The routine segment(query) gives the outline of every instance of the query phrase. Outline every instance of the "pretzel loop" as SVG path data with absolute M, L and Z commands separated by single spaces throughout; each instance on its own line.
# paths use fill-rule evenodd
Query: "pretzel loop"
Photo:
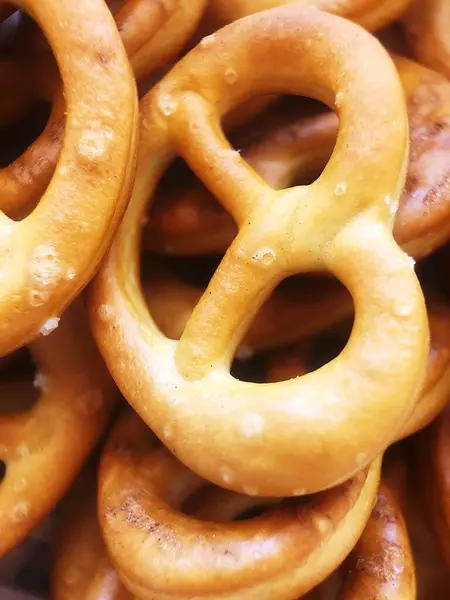
M 128 62 L 113 20 L 104 3 L 85 0 L 70 5 L 53 0 L 42 2 L 27 0 L 21 3 L 40 24 L 51 45 L 60 68 L 64 84 L 67 109 L 67 125 L 63 149 L 53 178 L 36 209 L 22 221 L 14 222 L 2 214 L 0 221 L 0 252 L 2 272 L 2 292 L 0 298 L 0 356 L 29 341 L 49 318 L 58 316 L 86 284 L 98 266 L 126 204 L 134 166 L 135 125 L 137 113 L 135 89 Z M 72 27 L 65 27 L 69 19 Z M 83 252 L 75 251 L 82 245 Z
M 108 420 L 114 405 L 116 394 L 115 387 L 96 349 L 90 334 L 82 303 L 77 301 L 63 314 L 60 327 L 49 336 L 40 338 L 31 344 L 30 349 L 38 370 L 34 385 L 40 389 L 38 400 L 31 409 L 0 415 L 0 459 L 5 463 L 6 473 L 0 484 L 0 507 L 1 525 L 0 556 L 4 555 L 20 542 L 53 508 L 65 493 L 96 443 Z M 12 388 L 4 382 L 0 382 L 0 394 L 3 401 L 12 393 L 17 398 L 23 390 L 27 391 L 32 383 L 15 381 Z
M 230 523 L 226 521 L 237 516 L 241 509 L 258 506 L 259 499 L 244 498 L 238 501 L 223 491 L 209 495 L 204 481 L 189 471 L 153 439 L 132 414 L 120 420 L 111 437 L 101 460 L 98 497 L 100 522 L 109 553 L 126 587 L 138 597 L 175 598 L 179 600 L 206 598 L 213 600 L 223 597 L 246 600 L 278 598 L 295 598 L 307 591 L 332 572 L 360 536 L 370 514 L 379 481 L 381 458 L 376 460 L 371 467 L 340 487 L 311 498 L 303 504 L 301 500 L 275 508 L 259 518 Z M 210 497 L 209 509 L 200 513 L 206 521 L 183 514 L 180 509 L 200 489 L 205 501 Z M 224 522 L 215 522 L 221 511 Z M 228 510 L 221 507 L 228 500 Z
M 390 442 L 412 410 L 425 373 L 428 336 L 423 298 L 410 260 L 392 241 L 391 218 L 404 182 L 408 133 L 403 94 L 393 65 L 377 41 L 355 25 L 324 13 L 292 5 L 246 18 L 222 30 L 180 62 L 144 102 L 139 171 L 133 197 L 120 232 L 94 288 L 92 325 L 108 365 L 127 399 L 162 440 L 187 466 L 211 481 L 240 492 L 248 484 L 261 495 L 284 496 L 315 492 L 343 481 L 371 462 Z M 226 207 L 239 216 L 238 202 L 248 199 L 240 219 L 240 229 L 189 321 L 179 344 L 165 339 L 148 315 L 139 285 L 137 225 L 160 176 L 177 150 Z M 339 357 L 316 372 L 285 382 L 258 386 L 233 379 L 226 368 L 252 317 L 279 280 L 294 272 L 314 270 L 320 267 L 333 272 L 351 291 L 356 307 L 355 327 L 347 347 Z M 336 149 L 321 178 L 314 185 L 276 192 L 257 178 L 223 139 L 218 118 L 251 95 L 280 92 L 312 94 L 338 109 L 341 125 Z M 241 76 L 233 85 L 227 83 L 224 72 L 239 67 Z M 106 304 L 112 318 L 97 319 L 102 304 Z M 140 383 L 136 387 L 128 376 L 130 363 Z M 167 422 L 172 424 L 170 437 L 165 434 Z M 242 186 L 235 201 L 236 181 Z

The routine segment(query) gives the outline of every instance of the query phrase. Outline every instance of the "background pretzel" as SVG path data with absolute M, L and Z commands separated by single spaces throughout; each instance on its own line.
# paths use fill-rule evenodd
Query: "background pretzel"
M 159 444 L 135 415 L 130 415 L 118 424 L 103 455 L 99 486 L 99 513 L 102 528 L 111 558 L 127 588 L 138 597 L 173 598 L 207 597 L 211 599 L 221 597 L 245 599 L 260 598 L 293 597 L 310 589 L 337 566 L 357 540 L 370 514 L 378 484 L 379 460 L 367 471 L 339 488 L 311 498 L 306 505 L 298 499 L 294 504 L 272 510 L 258 518 L 231 524 L 204 521 L 182 514 L 179 507 L 205 486 L 205 482 L 190 472 Z M 220 504 L 203 495 L 202 504 L 209 511 L 200 513 L 205 519 L 228 509 L 227 520 L 234 517 L 235 502 Z M 237 514 L 256 503 L 244 497 Z
M 109 418 L 116 394 L 115 387 L 97 352 L 88 330 L 82 305 L 78 303 L 66 311 L 57 330 L 47 337 L 42 337 L 31 344 L 30 349 L 38 370 L 35 382 L 39 389 L 39 399 L 30 410 L 17 408 L 13 414 L 0 414 L 0 459 L 6 464 L 6 473 L 0 484 L 0 557 L 21 541 L 55 506 L 74 479 L 97 441 Z M 20 382 L 12 384 L 0 384 L 3 405 L 7 404 L 9 394 L 17 395 L 24 385 Z
M 446 0 L 414 0 L 405 18 L 405 23 L 408 39 L 418 60 L 442 73 L 450 79 L 450 43 L 448 37 L 448 29 L 450 21 L 450 8 Z
M 382 480 L 378 492 L 376 505 L 361 537 L 345 565 L 348 570 L 344 579 L 344 585 L 338 596 L 339 600 L 364 600 L 370 598 L 392 600 L 416 600 L 416 586 L 413 557 L 406 525 L 398 498 L 395 492 L 388 483 Z
M 97 514 L 96 483 L 94 473 L 90 473 L 80 479 L 65 505 L 60 519 L 61 525 L 55 549 L 51 575 L 51 596 L 53 600 L 133 600 L 133 596 L 129 593 L 121 583 L 108 557 L 99 526 Z
M 346 18 L 356 22 L 371 31 L 383 28 L 400 17 L 411 3 L 411 0 L 302 0 L 265 0 L 211 0 L 208 5 L 206 19 L 210 27 L 218 28 L 246 16 L 271 8 L 283 6 L 295 2 L 302 5 L 314 7 Z
M 23 4 L 34 15 L 46 34 L 58 60 L 65 85 L 68 116 L 64 148 L 55 174 L 37 209 L 25 219 L 17 223 L 0 213 L 0 257 L 3 281 L 0 303 L 0 318 L 1 328 L 0 355 L 5 354 L 36 336 L 48 320 L 56 318 L 92 277 L 110 241 L 127 202 L 134 166 L 136 123 L 136 95 L 131 73 L 113 21 L 101 0 L 82 0 L 75 5 L 52 0 L 35 2 L 28 0 Z M 68 19 L 72 23 L 69 30 L 64 25 Z M 77 252 L 78 244 L 82 244 L 83 252 Z
M 394 238 L 408 253 L 418 259 L 425 257 L 448 241 L 450 234 L 450 190 L 448 174 L 450 106 L 450 84 L 443 76 L 403 57 L 395 56 L 395 61 L 407 99 L 410 131 L 411 151 L 405 189 L 401 197 L 394 227 Z M 299 107 L 294 105 L 279 126 L 272 111 L 251 126 L 250 132 L 256 129 L 257 133 L 246 140 L 245 135 L 238 136 L 236 143 L 247 161 L 266 182 L 276 189 L 287 188 L 300 179 L 306 181 L 316 178 L 331 155 L 336 141 L 338 121 L 333 112 L 312 117 L 299 117 Z M 144 247 L 172 254 L 192 254 L 224 251 L 236 234 L 237 228 L 232 218 L 205 188 L 188 183 L 181 191 L 178 187 L 161 190 L 144 235 Z M 277 110 L 287 112 L 283 105 Z
M 447 565 L 450 565 L 450 544 L 449 540 L 450 520 L 449 466 L 450 412 L 448 405 L 445 410 L 430 428 L 418 439 L 419 472 L 420 476 L 419 483 L 422 488 L 422 496 L 425 501 L 425 506 L 428 522 L 432 527 Z
M 249 485 L 261 495 L 278 496 L 300 495 L 329 487 L 359 471 L 388 445 L 412 410 L 423 380 L 428 338 L 423 300 L 411 261 L 395 244 L 388 229 L 404 179 L 407 139 L 406 111 L 395 70 L 380 45 L 359 27 L 318 11 L 291 6 L 252 16 L 227 27 L 192 52 L 143 100 L 139 168 L 133 196 L 119 233 L 92 289 L 91 320 L 96 338 L 110 370 L 124 395 L 162 440 L 188 466 L 211 481 L 239 492 Z M 149 319 L 139 285 L 138 260 L 138 229 L 148 198 L 177 150 L 239 222 L 241 231 L 228 250 L 178 342 L 168 341 Z M 346 349 L 336 360 L 303 378 L 258 387 L 232 378 L 228 371 L 234 352 L 257 310 L 280 280 L 295 272 L 325 269 L 334 273 L 352 293 L 356 308 L 355 326 Z M 276 192 L 259 179 L 225 140 L 219 129 L 220 115 L 254 93 L 271 93 L 285 90 L 316 94 L 337 108 L 342 124 L 336 149 L 321 178 L 311 186 Z M 242 76 L 231 87 L 224 74 L 230 67 Z M 244 77 L 257 62 L 260 67 L 252 78 Z M 372 184 L 374 172 L 380 173 L 376 190 Z M 171 436 L 166 436 L 165 423 L 172 422 Z M 375 65 L 368 75 L 366 60 Z M 320 71 L 327 56 L 327 71 Z M 130 367 L 136 375 L 132 380 L 128 375 Z M 390 139 L 389 148 L 380 140 Z
M 163 3 L 157 0 L 127 0 L 117 15 L 117 24 L 122 34 L 122 40 L 136 76 L 141 79 L 161 67 L 169 60 L 177 55 L 192 32 L 202 13 L 206 0 L 180 0 Z M 0 171 L 0 186 L 3 190 L 0 206 L 7 213 L 16 217 L 27 213 L 36 203 L 46 188 L 54 170 L 61 148 L 65 119 L 65 106 L 62 88 L 54 80 L 54 70 L 51 70 L 51 77 L 42 79 L 39 85 L 56 90 L 53 96 L 53 109 L 45 130 L 15 162 Z M 37 64 L 37 68 L 45 75 L 49 57 L 44 55 L 41 65 Z M 114 93 L 117 86 L 110 86 Z

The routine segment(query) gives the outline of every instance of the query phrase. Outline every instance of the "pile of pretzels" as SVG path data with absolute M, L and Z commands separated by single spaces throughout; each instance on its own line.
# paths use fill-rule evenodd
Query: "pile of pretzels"
M 22 0 L 15 5 L 0 1 L 0 126 L 1 132 L 0 211 L 0 558 L 17 548 L 58 506 L 51 583 L 52 600 L 447 600 L 450 596 L 450 135 L 450 2 L 441 0 Z

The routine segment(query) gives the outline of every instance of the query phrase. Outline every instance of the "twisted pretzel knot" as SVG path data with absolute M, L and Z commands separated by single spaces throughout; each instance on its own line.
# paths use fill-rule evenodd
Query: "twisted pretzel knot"
M 411 152 L 405 189 L 401 197 L 394 227 L 394 238 L 415 260 L 425 257 L 447 242 L 450 232 L 448 215 L 450 210 L 449 153 L 450 109 L 450 84 L 444 76 L 403 57 L 393 56 L 405 93 L 408 109 Z M 335 144 L 338 128 L 338 120 L 332 112 L 311 117 L 299 117 L 297 109 L 281 126 L 275 123 L 270 111 L 262 121 L 257 123 L 259 135 L 256 140 L 246 141 L 245 136 L 237 142 L 249 164 L 273 187 L 278 189 L 290 186 L 299 178 L 315 177 L 322 169 L 331 155 Z M 145 248 L 171 254 L 198 254 L 224 251 L 236 234 L 236 224 L 205 188 L 190 186 L 183 188 L 161 192 L 162 197 L 158 198 L 144 235 Z
M 64 147 L 54 176 L 35 211 L 22 221 L 16 223 L 0 212 L 0 257 L 2 284 L 0 299 L 0 356 L 31 340 L 49 318 L 58 316 L 82 289 L 94 273 L 110 241 L 125 207 L 133 174 L 137 109 L 135 88 L 125 53 L 113 21 L 104 4 L 100 1 L 80 0 L 76 5 L 50 0 L 38 1 L 26 0 L 22 4 L 40 24 L 53 48 L 64 81 L 68 116 Z M 64 26 L 68 19 L 71 23 L 70 30 Z M 79 48 L 77 54 L 72 51 L 74 47 Z M 83 252 L 76 251 L 82 244 Z
M 252 16 L 229 26 L 196 48 L 143 100 L 139 168 L 133 196 L 120 231 L 94 285 L 91 305 L 92 327 L 111 372 L 126 398 L 170 449 L 188 466 L 209 480 L 239 492 L 249 486 L 261 495 L 286 496 L 314 492 L 344 481 L 363 468 L 391 442 L 400 423 L 409 416 L 423 381 L 428 339 L 424 302 L 410 259 L 394 243 L 390 229 L 398 197 L 404 183 L 407 154 L 407 121 L 402 91 L 394 68 L 381 46 L 362 29 L 330 15 L 294 5 Z M 234 217 L 240 229 L 192 315 L 179 342 L 166 339 L 148 315 L 139 285 L 138 260 L 138 227 L 149 196 L 177 151 Z M 355 326 L 343 354 L 314 373 L 286 382 L 257 386 L 231 378 L 228 368 L 235 350 L 256 311 L 281 279 L 297 271 L 329 270 L 351 291 L 356 307 Z M 276 93 L 281 91 L 315 96 L 337 110 L 341 125 L 335 151 L 321 177 L 312 185 L 277 192 L 267 186 L 229 145 L 220 130 L 220 116 L 253 94 Z M 128 377 L 131 366 L 136 377 Z
M 115 387 L 96 349 L 89 332 L 83 306 L 77 302 L 66 311 L 57 330 L 47 337 L 42 337 L 31 344 L 30 349 L 38 370 L 38 376 L 35 381 L 40 391 L 39 398 L 31 410 L 0 415 L 0 459 L 6 464 L 6 474 L 0 484 L 0 515 L 1 519 L 0 556 L 5 554 L 25 538 L 30 532 L 51 510 L 70 486 L 104 428 L 112 410 L 116 393 Z M 12 384 L 0 383 L 0 390 L 5 402 L 9 394 L 20 394 L 24 384 L 19 381 Z
M 351 298 L 346 290 L 332 279 L 315 277 L 309 277 L 291 281 L 273 293 L 258 313 L 251 325 L 237 352 L 237 358 L 243 355 L 252 354 L 258 350 L 278 347 L 317 334 L 351 315 L 352 309 Z M 148 260 L 144 277 L 144 291 L 149 309 L 159 328 L 168 338 L 176 340 L 180 338 L 192 312 L 204 292 L 204 287 L 192 284 L 179 276 L 168 267 Z

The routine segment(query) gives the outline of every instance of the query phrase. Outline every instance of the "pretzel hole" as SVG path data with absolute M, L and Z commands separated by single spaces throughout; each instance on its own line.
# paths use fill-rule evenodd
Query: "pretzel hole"
M 41 392 L 41 388 L 38 384 L 42 378 L 37 372 L 31 358 L 31 355 L 27 349 L 23 348 L 1 359 L 0 364 L 0 414 L 6 414 L 31 410 L 40 397 Z
M 266 511 L 280 504 L 286 505 L 292 502 L 289 500 L 271 499 L 240 496 L 225 491 L 214 485 L 206 485 L 190 496 L 184 503 L 181 508 L 182 512 L 187 515 L 194 516 L 202 520 L 210 521 L 209 515 L 205 517 L 202 513 L 198 514 L 198 507 L 206 507 L 208 513 L 210 509 L 218 511 L 219 520 L 223 520 L 228 521 L 230 516 L 232 521 L 246 521 L 257 518 L 264 515 Z M 217 503 L 225 498 L 227 500 L 224 505 L 229 507 L 225 511 L 217 510 Z M 307 497 L 302 498 L 298 498 L 294 501 L 296 505 L 308 502 Z M 228 518 L 223 518 L 225 513 L 228 513 Z
M 291 357 L 287 348 L 304 345 L 308 352 L 307 363 L 308 367 L 307 372 L 315 370 L 336 357 L 347 343 L 351 330 L 351 323 L 340 336 L 338 342 L 334 342 L 333 331 L 346 318 L 351 318 L 353 311 L 353 301 L 349 292 L 337 279 L 331 276 L 319 273 L 315 274 L 300 274 L 286 278 L 278 285 L 250 322 L 246 334 L 237 349 L 231 373 L 239 380 L 257 383 L 268 382 L 268 364 L 279 363 L 275 371 L 288 376 L 279 377 L 278 382 L 303 374 L 295 371 L 300 365 L 300 358 L 293 349 Z M 273 380 L 269 373 L 269 381 Z
M 272 187 L 279 190 L 299 185 L 309 185 L 319 177 L 331 156 L 337 137 L 337 119 L 323 118 L 329 116 L 329 110 L 320 102 L 304 97 L 286 96 L 262 112 L 255 103 L 258 98 L 236 109 L 222 121 L 225 133 L 230 131 L 229 142 L 253 170 Z M 238 228 L 232 216 L 194 174 L 181 159 L 177 159 L 164 174 L 157 188 L 143 236 L 143 247 L 166 254 L 177 255 L 193 255 L 223 251 L 229 246 L 236 235 Z M 252 109 L 257 114 L 249 118 Z M 237 126 L 241 121 L 246 124 Z
M 2 174 L 6 195 L 5 200 L 0 199 L 0 208 L 11 218 L 19 220 L 28 215 L 38 203 L 50 182 L 63 134 L 63 107 L 59 102 L 57 110 L 52 112 L 51 98 L 55 97 L 60 82 L 59 71 L 50 46 L 37 23 L 27 13 L 21 12 L 16 37 L 13 41 L 10 49 L 3 55 L 7 64 L 8 52 L 17 65 L 16 71 L 21 75 L 8 78 L 13 82 L 7 92 L 0 101 L 0 123 L 2 139 L 7 140 L 0 148 L 0 167 L 6 169 Z M 8 84 L 7 72 L 0 71 L 0 77 L 5 76 Z
M 9 143 L 0 145 L 0 167 L 4 168 L 20 157 L 23 153 L 38 137 L 43 132 L 49 117 L 51 108 L 50 104 L 43 101 L 38 101 L 33 106 L 28 109 L 18 122 L 15 122 L 0 131 L 3 139 L 8 140 Z
M 340 354 L 346 345 L 350 336 L 353 325 L 352 319 L 347 319 L 338 325 L 323 333 L 312 338 L 308 345 L 306 357 L 308 367 L 311 372 L 330 362 Z
M 4 479 L 6 475 L 7 467 L 6 463 L 2 460 L 0 460 L 0 483 Z
M 149 249 L 172 255 L 182 254 L 193 255 L 214 252 L 227 246 L 237 233 L 237 226 L 232 217 L 221 205 L 217 200 L 196 177 L 183 160 L 179 158 L 165 172 L 157 188 L 148 218 L 148 223 L 144 231 L 143 245 Z
M 450 300 L 450 283 L 448 280 L 447 271 L 450 258 L 450 244 L 447 244 L 422 261 L 417 266 L 417 272 L 420 278 L 423 287 L 434 290 L 437 293 L 443 295 L 445 299 Z
M 282 96 L 282 97 L 260 114 L 257 114 L 246 123 L 231 133 L 230 142 L 254 170 L 273 188 L 279 190 L 300 185 L 310 185 L 319 178 L 331 155 L 337 138 L 337 127 L 330 127 L 330 123 L 321 119 L 330 113 L 329 107 L 316 99 L 300 96 Z M 246 106 L 236 109 L 226 117 L 223 124 L 226 132 L 227 128 L 227 120 L 235 121 L 239 119 L 240 112 L 248 110 Z

